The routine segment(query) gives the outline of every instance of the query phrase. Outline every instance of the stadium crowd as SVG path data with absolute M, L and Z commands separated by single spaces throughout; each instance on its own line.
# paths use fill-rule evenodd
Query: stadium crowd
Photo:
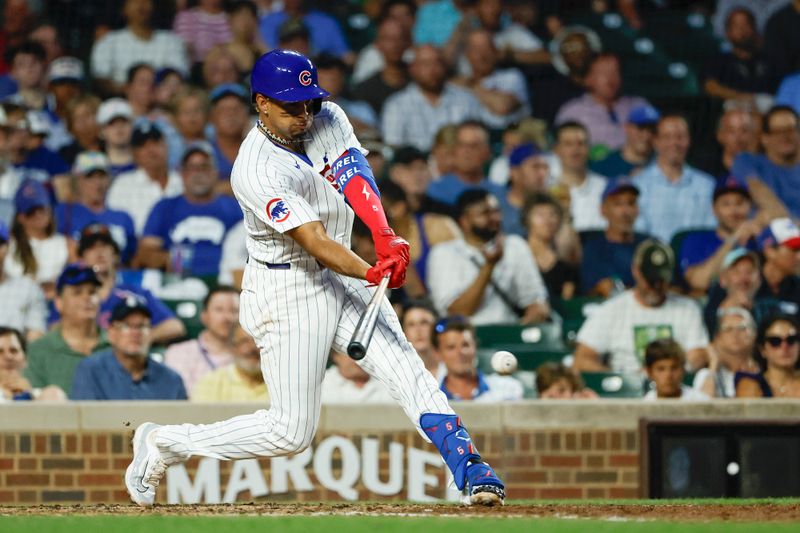
M 0 30 L 0 400 L 190 399 L 194 401 L 263 401 L 268 398 L 256 345 L 238 324 L 239 290 L 247 256 L 241 213 L 228 182 L 240 143 L 255 121 L 248 84 L 250 70 L 260 54 L 280 46 L 312 57 L 322 86 L 349 117 L 376 173 L 390 224 L 412 244 L 407 286 L 392 294 L 406 334 L 449 398 L 499 402 L 531 396 L 560 399 L 598 397 L 582 379 L 596 372 L 648 378 L 643 398 L 800 397 L 800 277 L 800 36 L 800 0 L 721 0 L 355 0 L 336 2 L 292 0 L 110 0 L 6 0 Z M 556 360 L 537 361 L 534 384 L 485 371 L 481 330 L 507 324 L 555 327 L 566 349 Z M 324 402 L 380 402 L 391 398 L 347 355 L 333 353 L 322 392 Z M 352 249 L 370 263 L 376 260 L 368 230 L 356 222 Z M 567 334 L 569 308 L 582 310 L 572 336 Z M 197 304 L 198 327 L 187 327 L 185 308 Z

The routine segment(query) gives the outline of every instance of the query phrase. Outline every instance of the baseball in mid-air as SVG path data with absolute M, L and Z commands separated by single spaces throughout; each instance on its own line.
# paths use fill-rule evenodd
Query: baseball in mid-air
M 512 352 L 502 350 L 494 353 L 491 359 L 491 366 L 495 372 L 501 375 L 506 375 L 514 373 L 518 367 L 518 362 L 516 357 Z

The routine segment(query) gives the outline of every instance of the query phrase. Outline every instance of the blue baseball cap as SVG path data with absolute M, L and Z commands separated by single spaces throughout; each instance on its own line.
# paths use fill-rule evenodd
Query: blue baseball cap
M 601 201 L 605 201 L 610 196 L 626 191 L 632 192 L 638 196 L 640 192 L 638 188 L 634 184 L 630 178 L 623 177 L 613 179 L 609 179 L 602 194 Z
M 14 201 L 15 208 L 17 212 L 26 214 L 37 208 L 44 207 L 51 207 L 52 205 L 50 196 L 48 192 L 40 182 L 30 179 L 26 179 L 19 188 L 15 196 Z
M 633 108 L 629 113 L 627 118 L 627 122 L 641 127 L 644 126 L 648 126 L 656 124 L 660 118 L 660 114 L 656 108 L 648 104 L 642 104 Z
M 9 229 L 5 222 L 1 221 L 0 222 L 0 240 L 0 244 L 3 244 L 8 242 L 9 238 Z
M 713 199 L 714 203 L 720 196 L 730 193 L 738 193 L 751 201 L 751 197 L 748 188 L 743 184 L 739 182 L 732 176 L 729 176 L 716 184 L 713 194 Z
M 57 279 L 56 286 L 57 292 L 60 294 L 65 286 L 74 286 L 86 283 L 91 283 L 97 286 L 102 285 L 94 270 L 88 265 L 81 263 L 75 263 L 67 265 Z
M 159 126 L 154 122 L 146 119 L 137 122 L 133 129 L 131 139 L 131 145 L 134 147 L 140 147 L 150 140 L 159 141 L 163 139 L 164 135 Z
M 509 163 L 511 167 L 516 167 L 520 165 L 528 158 L 543 154 L 536 144 L 532 143 L 527 143 L 518 146 L 513 149 L 509 155 Z
M 231 95 L 236 97 L 243 101 L 245 104 L 249 105 L 250 101 L 250 94 L 242 85 L 233 83 L 227 83 L 216 86 L 209 94 L 209 100 L 212 105 L 214 104 L 224 97 Z
M 123 320 L 133 313 L 138 313 L 143 315 L 152 320 L 152 313 L 144 300 L 134 295 L 131 295 L 122 299 L 116 304 L 112 310 L 110 318 L 110 322 L 118 322 Z
M 749 249 L 742 247 L 737 247 L 727 253 L 724 257 L 721 270 L 726 270 L 734 265 L 744 258 L 749 258 L 758 269 L 760 265 L 760 262 L 757 254 Z
M 794 222 L 789 217 L 783 217 L 772 220 L 768 226 L 762 231 L 757 240 L 760 251 L 772 247 L 785 246 L 793 250 L 800 250 L 800 230 Z

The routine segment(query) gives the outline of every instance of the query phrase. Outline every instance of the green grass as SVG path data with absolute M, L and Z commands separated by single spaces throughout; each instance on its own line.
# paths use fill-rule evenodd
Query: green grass
M 0 517 L 0 530 L 4 533 L 37 533 L 44 532 L 73 533 L 93 533 L 99 531 L 118 533 L 223 533 L 229 531 L 237 533 L 284 533 L 320 531 L 324 532 L 371 533 L 384 533 L 412 531 L 416 533 L 524 532 L 531 533 L 670 533 L 677 530 L 681 533 L 782 533 L 797 532 L 797 524 L 735 524 L 718 522 L 705 524 L 685 523 L 680 524 L 657 522 L 614 522 L 594 520 L 564 520 L 554 519 L 488 518 L 472 517 L 468 519 L 452 518 L 382 517 L 345 517 L 341 516 L 323 517 L 250 517 L 246 516 L 216 517 L 169 516 L 73 517 L 58 517 L 37 516 L 33 517 Z

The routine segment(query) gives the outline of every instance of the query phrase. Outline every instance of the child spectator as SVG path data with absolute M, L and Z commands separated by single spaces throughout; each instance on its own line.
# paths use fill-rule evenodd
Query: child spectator
M 645 369 L 648 377 L 653 383 L 653 388 L 645 394 L 644 400 L 648 401 L 664 399 L 679 399 L 685 401 L 704 401 L 709 399 L 707 395 L 683 384 L 683 380 L 685 373 L 686 356 L 680 345 L 674 339 L 658 339 L 649 343 L 645 349 Z
M 109 160 L 109 175 L 113 177 L 135 169 L 131 142 L 133 129 L 133 111 L 128 102 L 121 98 L 112 98 L 103 102 L 97 110 L 96 121 L 100 129 L 100 138 L 104 145 L 104 151 Z
M 580 376 L 564 365 L 560 363 L 552 362 L 541 364 L 536 370 L 536 389 L 540 399 L 562 400 L 577 399 L 592 399 L 597 398 L 597 394 L 590 389 L 586 388 Z

